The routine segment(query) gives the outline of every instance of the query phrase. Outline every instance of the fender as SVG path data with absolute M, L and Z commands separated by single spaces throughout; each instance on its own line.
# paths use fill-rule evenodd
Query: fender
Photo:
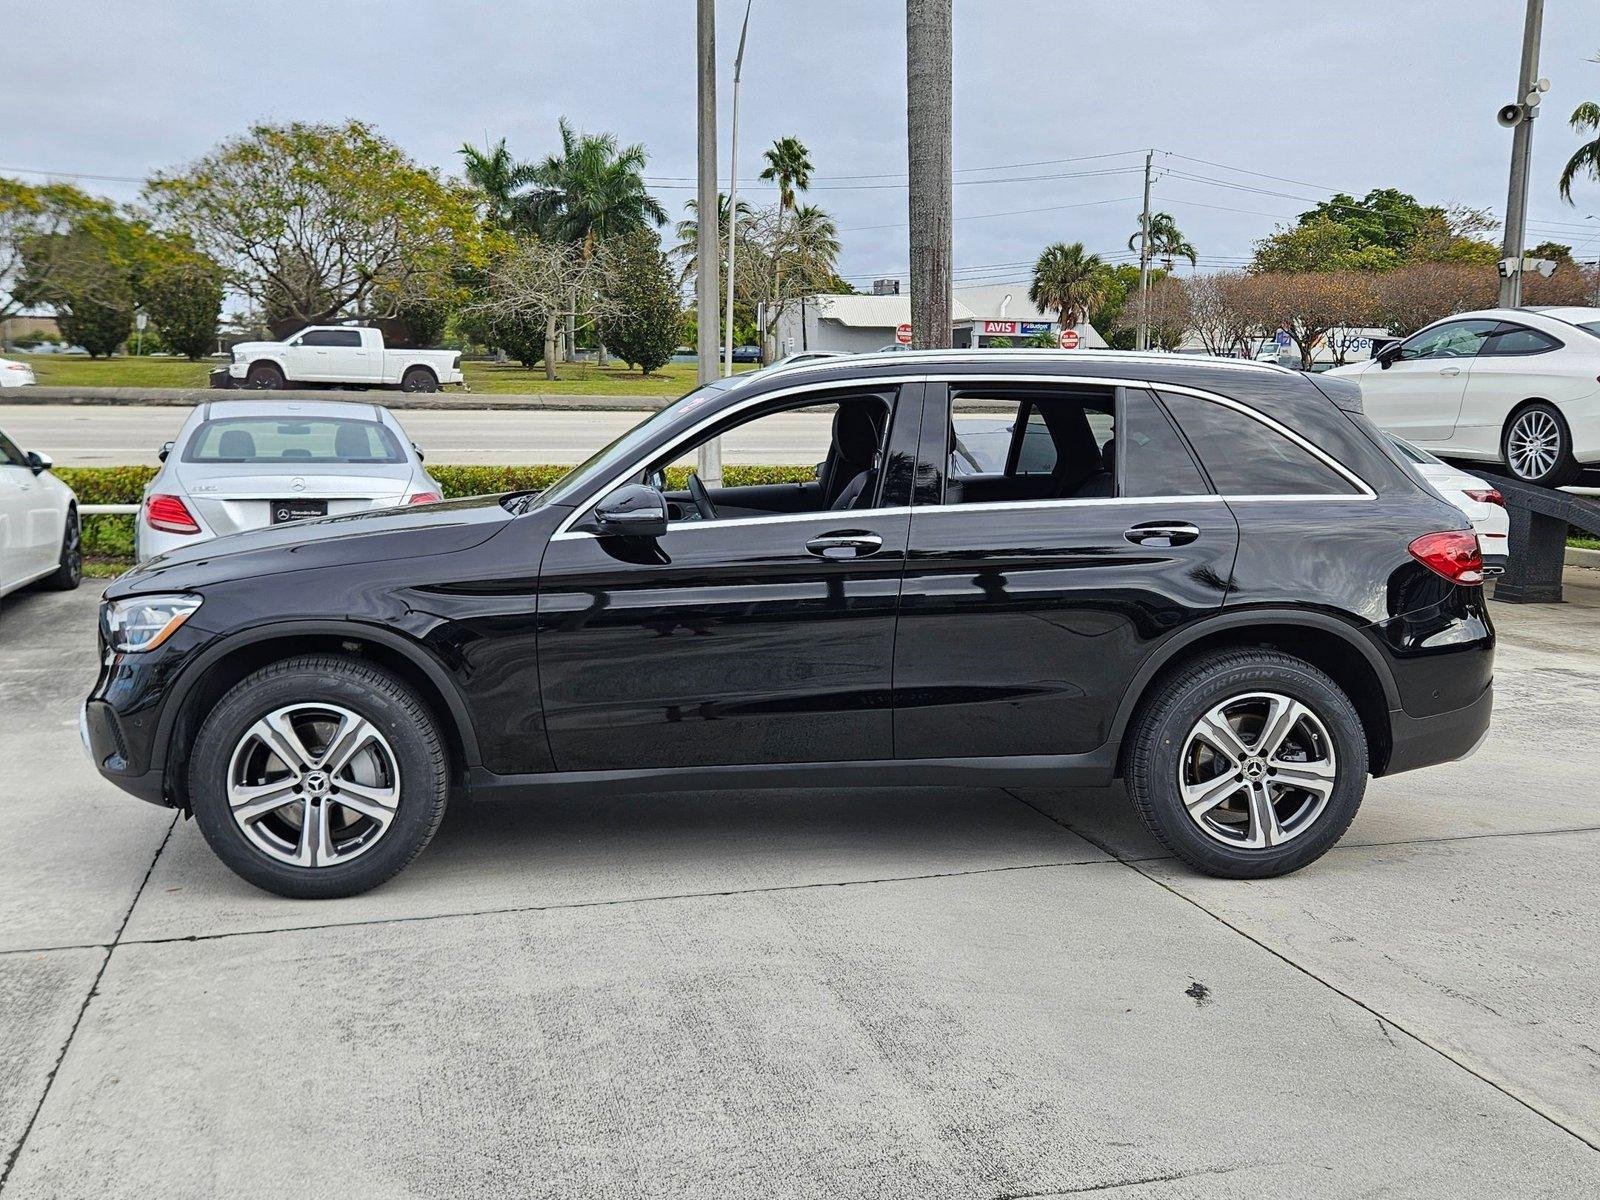
M 194 688 L 212 666 L 243 647 L 270 640 L 298 635 L 342 637 L 374 642 L 398 653 L 428 678 L 445 702 L 458 733 L 469 770 L 481 766 L 481 757 L 470 715 L 452 678 L 439 662 L 420 643 L 386 628 L 349 620 L 295 620 L 258 625 L 223 637 L 202 651 L 175 681 L 172 694 L 162 708 L 153 745 L 150 770 L 163 770 L 176 719 Z
M 252 356 L 244 363 L 247 376 L 250 369 L 257 365 L 266 364 L 275 366 L 284 377 L 285 382 L 294 382 L 294 377 L 290 372 L 284 360 L 269 354 L 260 354 Z
M 1112 724 L 1108 743 L 1120 745 L 1133 714 L 1152 679 L 1191 646 L 1218 633 L 1268 627 L 1299 627 L 1333 634 L 1346 643 L 1367 662 L 1380 682 L 1390 712 L 1403 706 L 1389 666 L 1378 649 L 1361 631 L 1362 627 L 1349 619 L 1313 611 L 1273 608 L 1252 609 L 1225 609 L 1176 633 L 1151 654 L 1132 679 L 1123 696 Z

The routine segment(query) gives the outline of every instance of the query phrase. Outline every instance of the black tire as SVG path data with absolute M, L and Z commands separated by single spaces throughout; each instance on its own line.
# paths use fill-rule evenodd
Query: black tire
M 69 506 L 57 568 L 55 572 L 40 581 L 40 586 L 45 589 L 65 591 L 74 590 L 80 585 L 83 574 L 81 523 L 78 511 L 75 506 Z
M 1327 675 L 1305 661 L 1274 651 L 1244 649 L 1211 653 L 1181 667 L 1147 699 L 1130 730 L 1125 775 L 1126 787 L 1145 825 L 1173 854 L 1202 872 L 1226 878 L 1243 879 L 1284 875 L 1317 859 L 1339 840 L 1358 811 L 1366 786 L 1368 747 L 1360 717 L 1351 701 Z M 1279 792 L 1280 802 L 1292 811 L 1283 828 L 1290 829 L 1295 813 L 1304 812 L 1306 821 L 1277 846 L 1254 848 L 1226 843 L 1202 827 L 1211 825 L 1191 816 L 1180 790 L 1180 769 L 1185 769 L 1184 752 L 1200 720 L 1220 705 L 1237 704 L 1248 710 L 1253 693 L 1270 693 L 1294 700 L 1308 708 L 1331 743 L 1334 784 L 1320 810 L 1314 810 L 1314 796 L 1287 788 Z M 1219 819 L 1231 819 L 1230 809 L 1250 810 L 1244 794 L 1235 794 L 1218 806 Z M 1313 737 L 1311 725 L 1297 727 L 1296 736 Z M 1274 823 L 1281 812 L 1274 804 Z
M 287 385 L 284 373 L 273 363 L 257 363 L 249 366 L 244 387 L 257 390 L 281 390 Z
M 260 669 L 233 687 L 211 711 L 193 745 L 188 778 L 190 802 L 198 825 L 216 855 L 242 878 L 265 890 L 291 898 L 335 898 L 359 894 L 382 884 L 407 866 L 430 842 L 444 815 L 449 791 L 449 764 L 444 742 L 433 714 L 408 686 L 383 669 L 359 660 L 337 656 L 307 656 L 281 661 Z M 261 717 L 287 706 L 320 704 L 339 705 L 369 722 L 386 741 L 398 771 L 398 800 L 389 826 L 358 856 L 326 866 L 296 866 L 273 858 L 245 835 L 229 807 L 228 782 L 236 749 Z
M 1582 473 L 1583 468 L 1573 456 L 1571 431 L 1563 415 L 1557 407 L 1547 401 L 1537 401 L 1520 407 L 1508 420 L 1502 434 L 1501 457 L 1509 473 L 1515 478 L 1537 486 L 1558 487 L 1574 482 Z
M 431 369 L 424 366 L 414 366 L 407 369 L 402 376 L 401 391 L 408 393 L 433 393 L 439 391 L 438 379 Z

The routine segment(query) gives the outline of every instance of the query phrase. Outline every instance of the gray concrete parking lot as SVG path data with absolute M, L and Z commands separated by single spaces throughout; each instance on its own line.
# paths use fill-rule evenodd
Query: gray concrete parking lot
M 1567 606 L 1499 607 L 1498 713 L 1491 741 L 1470 761 L 1376 783 L 1343 844 L 1300 875 L 1250 884 L 1203 879 L 1161 855 L 1116 793 L 1044 794 L 946 790 L 734 794 L 459 810 L 407 873 L 371 895 L 340 902 L 294 903 L 253 891 L 214 861 L 194 826 L 103 785 L 77 746 L 76 705 L 92 679 L 95 590 L 10 596 L 0 610 L 0 1187 L 11 1197 L 941 1197 L 1550 1196 L 1600 1195 L 1600 811 L 1594 747 L 1600 716 L 1600 589 L 1570 570 Z

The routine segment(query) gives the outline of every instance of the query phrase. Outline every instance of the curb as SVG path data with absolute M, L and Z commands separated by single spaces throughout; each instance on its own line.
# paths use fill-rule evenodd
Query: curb
M 1600 568 L 1600 550 L 1569 546 L 1565 547 L 1564 560 L 1565 565 L 1590 568 Z
M 300 401 L 329 401 L 376 404 L 395 410 L 479 411 L 484 410 L 530 411 L 657 411 L 676 401 L 677 397 L 452 393 L 402 393 L 376 389 L 363 391 L 286 389 L 265 393 L 234 389 L 108 388 L 86 387 L 81 388 L 33 386 L 0 392 L 0 405 L 42 405 L 156 407 L 191 407 L 214 400 L 273 398 Z

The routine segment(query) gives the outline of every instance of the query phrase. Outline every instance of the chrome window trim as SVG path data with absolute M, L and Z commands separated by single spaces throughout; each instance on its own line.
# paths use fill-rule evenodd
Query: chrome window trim
M 1359 494 L 1321 494 L 1217 496 L 1213 498 L 1247 502 L 1315 499 L 1341 501 L 1374 500 L 1378 496 L 1360 475 L 1279 421 L 1243 402 L 1192 386 L 1132 378 L 1005 372 L 995 374 L 951 375 L 934 371 L 903 375 L 877 376 L 801 383 L 748 397 L 693 424 L 675 442 L 675 446 L 687 442 L 709 427 L 750 407 L 800 394 L 914 384 L 1005 386 L 1018 383 L 1070 384 L 1114 388 L 1144 388 L 1154 392 L 1166 391 L 1188 395 L 1230 408 L 1268 427 L 1317 459 L 1356 488 Z M 551 540 L 562 536 L 602 498 L 644 468 L 655 453 L 638 458 L 578 503 L 556 528 Z M 977 510 L 1135 501 L 1148 502 L 1146 497 L 1112 497 L 1108 498 L 1067 498 L 1043 501 L 1000 501 L 969 505 L 922 505 L 919 509 Z M 751 522 L 824 515 L 815 513 L 732 519 Z M 1202 497 L 1188 496 L 1180 499 L 1194 500 Z M 807 368 L 792 368 L 797 374 Z M 701 523 L 683 522 L 684 527 Z
M 996 501 L 916 506 L 914 512 L 917 516 L 941 513 L 949 514 L 992 511 L 1013 511 L 1159 503 L 1199 502 L 1204 503 L 1223 503 L 1226 497 L 1213 493 L 1186 495 L 1166 495 L 1142 497 L 1092 497 L 1007 501 Z
M 787 513 L 758 517 L 720 518 L 711 521 L 691 520 L 669 522 L 668 531 L 673 532 L 774 524 L 792 524 L 807 520 L 816 521 L 832 517 L 835 523 L 848 524 L 858 518 L 905 516 L 913 511 L 909 505 L 855 510 L 826 510 L 804 513 Z M 569 530 L 553 534 L 551 540 L 572 540 L 601 537 L 598 533 L 586 530 Z

